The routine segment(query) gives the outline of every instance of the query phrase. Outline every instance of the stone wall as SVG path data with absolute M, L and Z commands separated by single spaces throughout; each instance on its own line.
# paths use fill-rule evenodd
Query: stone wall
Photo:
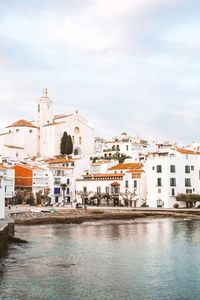
M 14 221 L 11 219 L 7 219 L 5 220 L 0 220 L 0 257 L 4 256 L 7 252 L 8 246 L 8 242 L 9 234 L 14 234 Z

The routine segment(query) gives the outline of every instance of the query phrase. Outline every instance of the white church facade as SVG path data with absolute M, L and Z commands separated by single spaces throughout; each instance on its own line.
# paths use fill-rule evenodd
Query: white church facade
M 0 133 L 0 154 L 4 157 L 8 157 L 14 160 L 21 160 L 34 157 L 52 157 L 60 155 L 60 143 L 64 132 L 65 132 L 72 137 L 73 147 L 73 154 L 79 156 L 91 156 L 94 152 L 94 129 L 89 126 L 87 120 L 80 115 L 76 110 L 76 114 L 67 114 L 53 115 L 53 101 L 49 98 L 47 89 L 45 88 L 37 104 L 37 112 L 36 119 L 32 122 L 22 119 L 17 121 L 5 128 L 4 132 Z

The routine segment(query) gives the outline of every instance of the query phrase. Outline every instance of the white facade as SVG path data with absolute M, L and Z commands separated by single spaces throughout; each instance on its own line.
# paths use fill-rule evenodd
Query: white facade
M 49 173 L 48 169 L 40 166 L 40 167 L 35 166 L 35 167 L 32 168 L 32 191 L 35 196 L 36 194 L 36 193 L 42 190 L 43 192 L 46 189 L 48 189 L 50 184 L 49 183 Z
M 76 188 L 78 192 L 89 192 L 91 195 L 96 193 L 100 193 L 113 194 L 113 193 L 118 194 L 119 200 L 121 204 L 125 204 L 122 196 L 120 193 L 124 194 L 128 192 L 135 196 L 131 199 L 135 206 L 139 207 L 146 202 L 146 176 L 141 164 L 130 163 L 126 164 L 127 163 L 115 165 L 107 164 L 98 162 L 91 164 L 90 170 L 94 172 L 84 175 L 76 180 Z M 108 168 L 105 171 L 105 166 Z M 98 167 L 98 169 L 95 168 Z
M 37 104 L 37 112 L 35 120 L 31 122 L 22 119 L 8 126 L 3 133 L 0 133 L 0 148 L 2 157 L 8 157 L 13 160 L 18 161 L 35 156 L 50 157 L 60 155 L 60 143 L 64 132 L 65 132 L 72 137 L 73 145 L 73 154 L 79 156 L 91 156 L 94 152 L 94 130 L 88 124 L 87 120 L 82 117 L 77 110 L 75 114 L 67 114 L 53 115 L 53 104 L 48 95 L 47 89 L 44 89 L 42 95 Z
M 71 203 L 75 201 L 76 197 L 76 178 L 81 175 L 84 171 L 87 164 L 87 160 L 83 159 L 74 159 L 56 158 L 58 159 L 54 159 L 47 161 L 49 170 L 49 182 L 51 202 L 53 204 L 58 203 L 60 204 L 64 202 L 67 203 Z M 63 193 L 63 185 L 65 185 L 65 189 Z
M 8 202 L 12 202 L 13 197 L 14 199 L 15 193 L 15 170 L 13 168 L 5 167 L 5 175 L 4 179 L 5 191 L 5 197 Z
M 185 207 L 185 203 L 180 202 L 176 202 L 175 196 L 181 193 L 200 193 L 200 179 L 199 175 L 200 167 L 200 155 L 196 154 L 191 151 L 187 151 L 183 149 L 175 149 L 165 149 L 149 154 L 146 164 L 147 184 L 147 204 L 151 207 L 157 207 L 172 208 L 175 203 L 178 203 L 180 207 Z

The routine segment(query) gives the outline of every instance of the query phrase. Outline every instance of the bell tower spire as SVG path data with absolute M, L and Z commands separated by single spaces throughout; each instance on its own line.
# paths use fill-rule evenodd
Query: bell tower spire
M 50 123 L 53 122 L 53 103 L 51 99 L 49 98 L 48 94 L 48 90 L 45 86 L 45 88 L 43 88 L 42 95 L 39 99 L 38 101 L 38 105 L 37 122 L 39 127 L 41 127 Z

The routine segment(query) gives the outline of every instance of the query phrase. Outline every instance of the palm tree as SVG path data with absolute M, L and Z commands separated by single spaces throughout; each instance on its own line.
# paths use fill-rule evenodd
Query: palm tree
M 63 206 L 65 203 L 65 193 L 67 186 L 67 184 L 63 183 L 62 185 L 61 183 L 61 188 L 63 192 Z

